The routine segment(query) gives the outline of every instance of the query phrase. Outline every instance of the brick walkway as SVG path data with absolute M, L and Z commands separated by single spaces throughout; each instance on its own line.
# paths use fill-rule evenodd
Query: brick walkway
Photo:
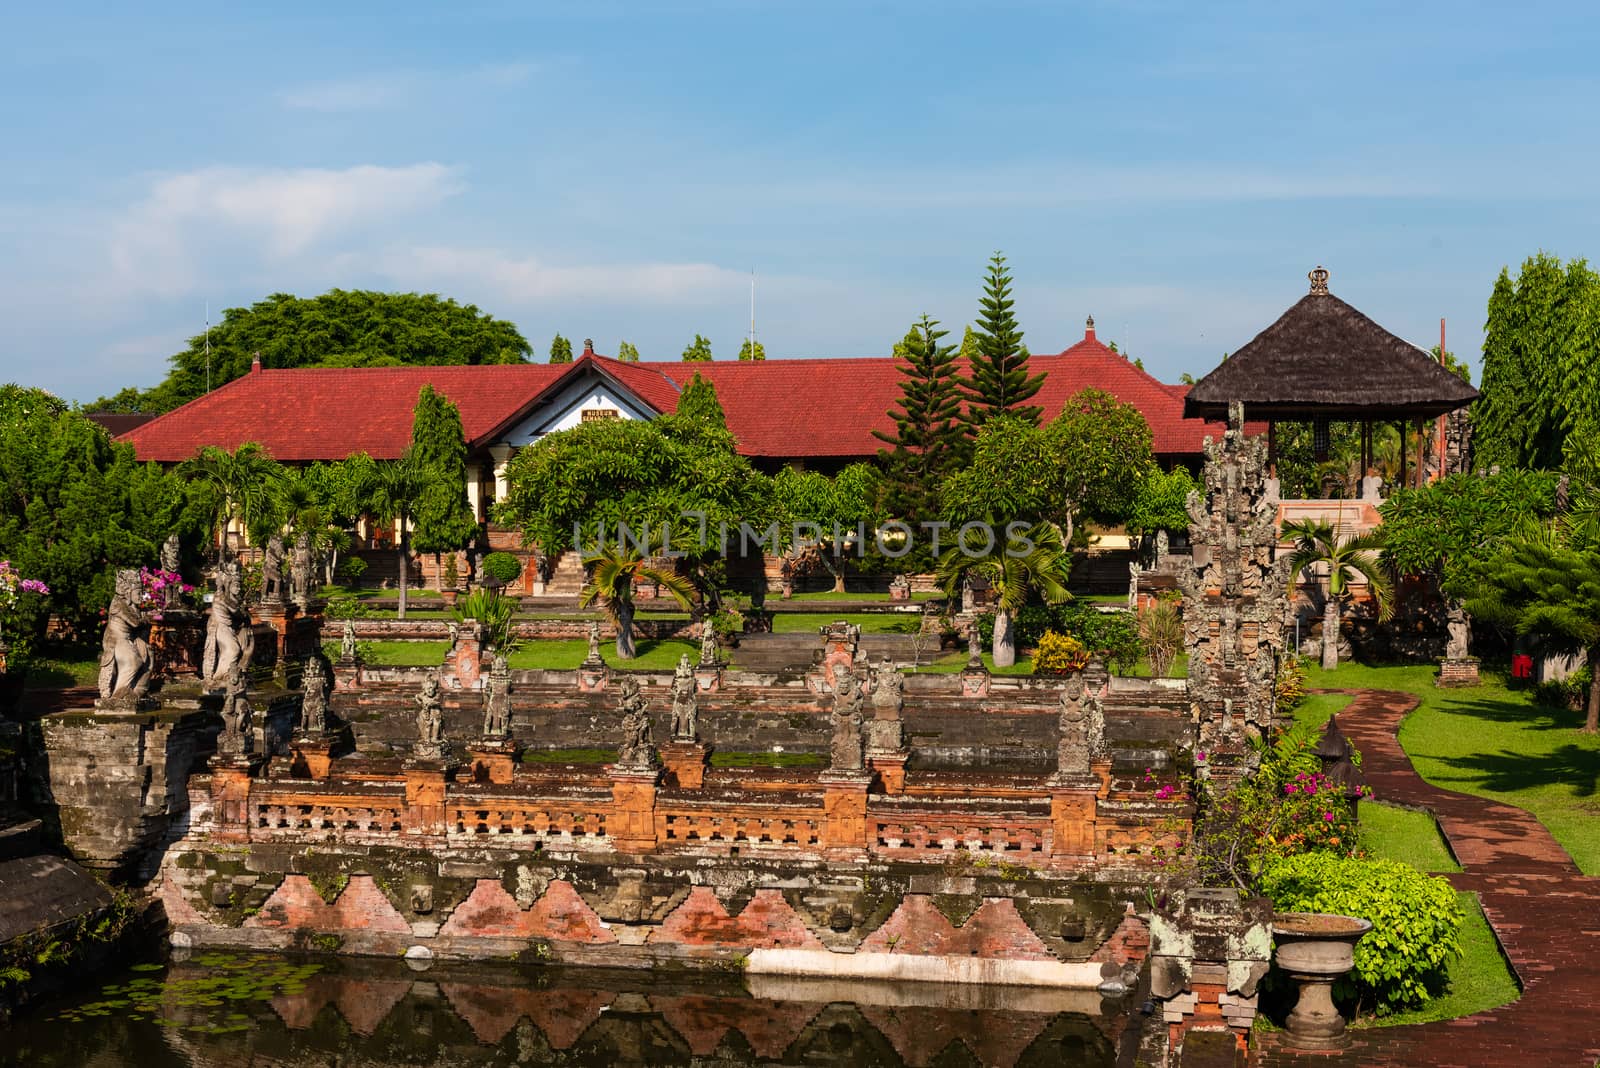
M 1254 1063 L 1264 1066 L 1435 1066 L 1545 1068 L 1593 1068 L 1600 1060 L 1600 879 L 1584 876 L 1538 820 L 1522 809 L 1433 787 L 1416 774 L 1397 739 L 1399 724 L 1418 702 L 1413 695 L 1383 691 L 1355 691 L 1355 701 L 1337 715 L 1342 728 L 1363 756 L 1363 768 L 1377 799 L 1432 811 L 1464 871 L 1448 877 L 1458 889 L 1478 893 L 1487 918 L 1506 953 L 1524 990 L 1519 1000 L 1504 1007 L 1457 1020 L 1401 1027 L 1356 1030 L 1351 1050 L 1337 1055 L 1290 1052 L 1279 1047 L 1281 1032 L 1258 1036 Z

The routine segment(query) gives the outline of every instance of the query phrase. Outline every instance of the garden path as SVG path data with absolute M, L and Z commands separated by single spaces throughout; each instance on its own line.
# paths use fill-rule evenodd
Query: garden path
M 1570 1066 L 1592 1068 L 1600 1061 L 1600 1020 L 1594 1008 L 1600 997 L 1600 878 L 1584 877 L 1565 851 L 1532 814 L 1506 804 L 1436 788 L 1418 776 L 1397 739 L 1400 722 L 1418 703 L 1416 696 L 1400 692 L 1364 690 L 1338 716 L 1341 728 L 1363 755 L 1363 770 L 1377 798 L 1390 803 L 1430 810 L 1464 871 L 1448 876 L 1457 889 L 1476 893 L 1522 987 L 1522 997 L 1507 1006 L 1450 1021 L 1353 1031 L 1352 1048 L 1339 1054 L 1298 1053 L 1282 1048 L 1283 1033 L 1258 1034 L 1251 1062 L 1263 1066 L 1425 1066 L 1473 1068 Z

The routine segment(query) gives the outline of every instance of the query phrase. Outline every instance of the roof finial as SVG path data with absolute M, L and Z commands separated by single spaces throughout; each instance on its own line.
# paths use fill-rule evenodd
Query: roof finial
M 259 351 L 253 353 L 251 369 L 253 371 L 260 371 L 262 367 L 261 357 Z
M 592 339 L 586 338 L 584 341 L 584 354 L 589 355 L 593 355 L 594 353 Z
M 1092 315 L 1089 315 L 1086 320 L 1086 329 L 1085 340 L 1091 340 L 1095 339 L 1095 324 Z
M 1329 291 L 1327 283 L 1329 275 L 1328 271 L 1320 265 L 1307 274 L 1311 282 L 1310 293 L 1318 295 L 1327 295 Z

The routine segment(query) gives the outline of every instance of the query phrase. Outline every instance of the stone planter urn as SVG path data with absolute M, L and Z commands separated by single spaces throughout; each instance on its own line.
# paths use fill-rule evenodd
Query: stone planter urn
M 1332 1050 L 1345 1048 L 1348 1043 L 1345 1021 L 1332 1003 L 1332 984 L 1352 969 L 1354 945 L 1373 927 L 1369 921 L 1344 915 L 1309 913 L 1279 913 L 1273 917 L 1272 930 L 1276 943 L 1276 965 L 1299 985 L 1298 1001 L 1285 1022 L 1290 1047 L 1307 1050 Z

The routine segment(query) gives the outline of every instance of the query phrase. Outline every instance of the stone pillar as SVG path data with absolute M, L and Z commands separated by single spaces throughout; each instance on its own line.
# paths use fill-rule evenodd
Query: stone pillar
M 905 750 L 876 752 L 869 750 L 866 759 L 868 767 L 881 783 L 885 793 L 892 796 L 903 795 L 905 782 L 905 767 L 909 755 Z
M 231 842 L 247 842 L 250 835 L 249 800 L 252 777 L 259 764 L 258 758 L 214 756 L 210 761 L 212 809 L 215 828 L 211 836 L 214 841 Z
M 289 658 L 292 642 L 291 632 L 299 612 L 298 606 L 288 601 L 262 602 L 255 610 L 258 624 L 264 624 L 273 634 L 273 646 L 271 650 L 260 649 L 259 634 L 256 656 L 260 657 L 263 652 L 269 652 L 276 664 L 281 665 Z
M 484 514 L 481 488 L 482 470 L 481 464 L 477 462 L 468 462 L 465 466 L 465 488 L 471 514 L 475 520 L 481 521 Z
M 656 833 L 654 805 L 661 773 L 658 769 L 625 769 L 612 766 L 608 770 L 612 782 L 613 808 L 606 824 L 608 837 L 616 851 L 634 854 L 654 853 L 656 845 Z
M 509 785 L 513 782 L 515 768 L 521 747 L 515 740 L 508 738 L 480 738 L 466 745 L 470 760 L 471 778 L 476 782 L 485 782 L 496 785 Z
M 601 692 L 607 689 L 609 677 L 609 670 L 603 661 L 591 662 L 587 660 L 580 664 L 576 671 L 577 686 L 579 691 L 585 693 Z
M 352 658 L 348 660 L 341 659 L 333 664 L 332 670 L 334 691 L 343 693 L 361 690 L 363 683 L 362 663 L 359 659 Z
M 665 781 L 682 789 L 697 790 L 702 788 L 706 769 L 713 748 L 709 744 L 697 741 L 671 741 L 660 746 L 659 751 L 665 770 Z
M 1051 786 L 1052 855 L 1091 858 L 1096 855 L 1097 798 L 1095 789 L 1086 785 L 1075 788 Z
M 990 691 L 991 673 L 980 663 L 976 666 L 969 666 L 963 669 L 960 676 L 962 697 L 986 697 Z
M 331 763 L 334 737 L 328 734 L 314 735 L 295 733 L 289 742 L 291 753 L 290 774 L 295 777 L 308 778 L 317 781 L 326 781 Z
M 824 790 L 825 821 L 820 842 L 831 859 L 847 859 L 865 857 L 868 844 L 868 827 L 866 815 L 870 776 L 863 772 L 825 772 L 818 778 Z
M 152 620 L 150 646 L 154 662 L 152 673 L 157 679 L 198 678 L 204 645 L 206 624 L 205 615 L 190 609 L 168 609 L 161 610 L 160 617 Z
M 446 661 L 450 689 L 481 690 L 483 669 L 482 661 L 484 634 L 480 624 L 469 620 L 460 626 Z
M 446 833 L 445 797 L 447 773 L 447 765 L 438 761 L 408 761 L 403 769 L 406 807 L 403 830 L 407 836 L 443 837 Z
M 720 665 L 700 665 L 695 668 L 696 689 L 701 693 L 715 693 L 721 691 L 723 679 L 723 669 Z
M 1441 688 L 1451 688 L 1472 687 L 1480 684 L 1479 661 L 1478 657 L 1463 657 L 1461 658 L 1441 658 L 1437 686 Z
M 1160 1003 L 1168 1032 L 1168 1050 L 1173 1063 L 1180 1063 L 1185 1039 L 1191 1031 L 1225 1031 L 1231 1036 L 1239 1059 L 1245 1056 L 1258 1002 L 1258 984 L 1268 971 L 1271 954 L 1271 903 L 1262 898 L 1243 902 L 1232 888 L 1199 888 L 1175 893 L 1170 912 L 1155 912 L 1151 918 L 1151 996 Z
M 512 446 L 504 444 L 497 444 L 489 446 L 489 451 L 493 461 L 493 472 L 496 502 L 503 501 L 508 494 L 508 483 L 506 477 L 506 467 L 515 450 Z

